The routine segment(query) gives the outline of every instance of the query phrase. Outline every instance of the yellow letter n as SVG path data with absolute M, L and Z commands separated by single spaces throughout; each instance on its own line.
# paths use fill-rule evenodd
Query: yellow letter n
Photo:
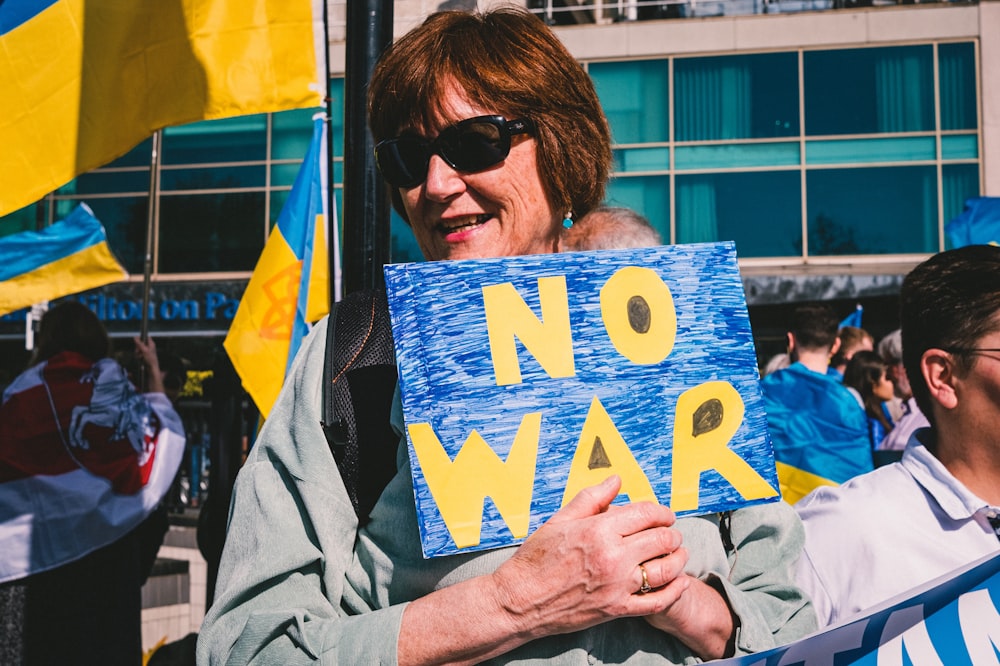
M 482 288 L 492 360 L 498 387 L 522 382 L 515 336 L 520 340 L 550 377 L 570 377 L 575 374 L 566 283 L 564 276 L 538 278 L 538 290 L 543 320 L 538 319 L 510 282 Z
M 745 409 L 742 398 L 732 385 L 723 381 L 711 381 L 685 391 L 678 399 L 675 416 L 670 508 L 676 512 L 694 510 L 699 507 L 700 479 L 702 472 L 714 469 L 722 476 L 747 500 L 777 496 L 778 492 L 748 463 L 727 445 L 742 423 Z
M 430 425 L 426 422 L 409 425 L 410 437 L 430 492 L 457 547 L 462 548 L 478 545 L 480 541 L 485 497 L 490 496 L 515 539 L 525 537 L 528 531 L 541 419 L 541 413 L 529 413 L 523 418 L 506 461 L 502 461 L 477 432 L 473 430 L 452 462 Z

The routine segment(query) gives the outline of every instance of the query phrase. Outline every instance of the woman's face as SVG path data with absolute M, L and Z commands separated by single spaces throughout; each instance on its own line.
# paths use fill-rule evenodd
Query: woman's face
M 536 141 L 529 134 L 513 136 L 510 153 L 504 161 L 484 171 L 476 173 L 461 173 L 452 168 L 438 155 L 431 156 L 426 180 L 417 186 L 399 189 L 416 240 L 427 260 L 464 259 L 556 252 L 562 214 L 554 210 L 547 197 L 537 168 Z M 499 113 L 498 109 L 482 108 L 470 103 L 461 89 L 453 84 L 446 88 L 442 114 L 434 117 L 434 126 L 417 130 L 432 141 L 442 129 L 458 121 L 473 117 Z
M 888 401 L 894 398 L 894 387 L 885 370 L 884 369 L 879 378 L 875 383 L 873 387 L 873 394 L 882 401 Z

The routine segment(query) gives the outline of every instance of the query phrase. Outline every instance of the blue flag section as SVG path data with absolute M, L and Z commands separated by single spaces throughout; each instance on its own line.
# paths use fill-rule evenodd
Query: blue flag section
M 778 500 L 778 480 L 759 386 L 756 355 L 733 243 L 717 243 L 487 259 L 388 265 L 385 272 L 424 556 L 428 557 L 493 548 L 521 541 L 583 488 L 616 474 L 622 478 L 621 501 L 659 501 L 681 515 L 707 513 Z
M 859 303 L 851 313 L 840 322 L 839 327 L 842 328 L 848 326 L 858 328 L 862 328 L 863 306 Z
M 16 28 L 57 2 L 57 0 L 6 0 L 0 3 L 0 36 Z
M 952 247 L 956 248 L 969 245 L 984 244 L 1000 245 L 1000 197 L 977 197 L 966 200 L 964 211 L 946 224 L 945 231 Z
M 0 316 L 42 301 L 50 300 L 126 279 L 128 275 L 111 251 L 103 225 L 94 217 L 90 208 L 81 202 L 66 218 L 39 231 L 27 231 L 0 238 Z
M 990 666 L 997 664 L 1000 653 L 1000 553 L 977 561 L 947 576 L 937 579 L 861 614 L 857 617 L 816 633 L 790 645 L 744 657 L 713 662 L 719 666 L 809 666 L 815 664 L 843 666 L 949 666 L 953 665 Z

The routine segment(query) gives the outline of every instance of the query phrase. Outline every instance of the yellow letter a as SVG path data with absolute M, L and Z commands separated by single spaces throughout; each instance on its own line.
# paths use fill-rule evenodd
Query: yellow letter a
M 541 413 L 528 413 L 523 419 L 506 461 L 502 461 L 474 429 L 452 462 L 428 422 L 409 425 L 409 434 L 430 492 L 457 547 L 462 548 L 479 545 L 485 497 L 490 496 L 515 539 L 527 536 L 541 420 Z
M 595 396 L 590 406 L 571 465 L 562 503 L 563 507 L 583 488 L 600 483 L 613 474 L 618 474 L 622 480 L 621 493 L 627 494 L 632 502 L 657 500 L 648 479 L 639 466 L 632 453 L 600 401 Z
M 510 283 L 487 286 L 482 288 L 491 354 L 497 385 L 502 386 L 522 382 L 514 336 L 518 337 L 550 377 L 570 377 L 575 374 L 566 283 L 564 276 L 538 278 L 538 289 L 543 321 L 539 320 Z
M 676 512 L 698 509 L 701 472 L 714 469 L 721 475 L 747 500 L 776 496 L 778 492 L 743 459 L 728 447 L 728 443 L 741 425 L 745 408 L 741 396 L 731 384 L 722 380 L 703 384 L 684 392 L 678 399 L 675 416 L 670 508 Z

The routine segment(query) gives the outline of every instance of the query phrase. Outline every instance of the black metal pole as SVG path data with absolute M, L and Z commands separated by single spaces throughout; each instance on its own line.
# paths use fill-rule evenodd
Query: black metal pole
M 382 266 L 390 261 L 389 201 L 387 188 L 376 169 L 373 150 L 375 146 L 366 123 L 366 96 L 368 83 L 378 57 L 392 40 L 393 0 L 347 0 L 347 31 L 345 61 L 345 133 L 344 165 L 342 274 L 344 294 L 363 289 L 380 287 L 383 283 Z

